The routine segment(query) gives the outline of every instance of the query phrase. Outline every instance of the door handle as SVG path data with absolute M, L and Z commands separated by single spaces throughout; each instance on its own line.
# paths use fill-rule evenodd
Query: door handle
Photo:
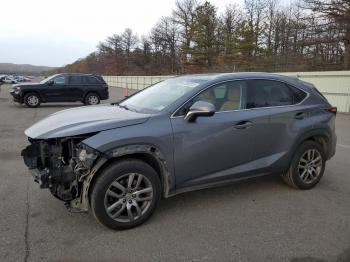
M 295 114 L 295 119 L 302 119 L 307 115 L 303 112 L 300 112 Z
M 240 122 L 235 125 L 234 126 L 235 129 L 247 129 L 253 126 L 253 123 L 249 121 L 243 121 L 241 122 Z

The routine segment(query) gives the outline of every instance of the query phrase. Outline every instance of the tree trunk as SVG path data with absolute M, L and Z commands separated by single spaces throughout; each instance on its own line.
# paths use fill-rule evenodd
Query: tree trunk
M 350 68 L 350 29 L 348 30 L 347 30 L 344 41 L 345 48 L 344 59 L 344 68 L 345 70 L 349 70 Z

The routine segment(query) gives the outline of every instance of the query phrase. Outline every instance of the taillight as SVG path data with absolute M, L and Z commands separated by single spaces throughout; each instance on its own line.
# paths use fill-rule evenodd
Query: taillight
M 337 112 L 337 107 L 331 107 L 329 110 L 329 112 L 336 114 Z

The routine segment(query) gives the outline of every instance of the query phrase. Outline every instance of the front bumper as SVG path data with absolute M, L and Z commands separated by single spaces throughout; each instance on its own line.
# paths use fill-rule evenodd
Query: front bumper
M 40 188 L 48 188 L 50 183 L 49 182 L 49 171 L 46 169 L 42 170 L 36 169 L 30 169 L 30 173 L 33 177 L 35 182 L 37 182 L 40 186 Z
M 18 90 L 11 90 L 10 93 L 13 98 L 13 100 L 14 102 L 23 103 L 22 91 Z

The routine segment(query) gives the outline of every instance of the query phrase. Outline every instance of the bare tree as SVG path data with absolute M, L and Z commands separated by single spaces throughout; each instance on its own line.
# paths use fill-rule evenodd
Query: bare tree
M 193 37 L 193 33 L 191 29 L 191 26 L 194 22 L 194 15 L 195 11 L 198 6 L 198 4 L 197 0 L 176 0 L 176 4 L 175 2 L 176 7 L 174 11 L 173 12 L 173 18 L 176 23 L 181 26 L 180 31 L 181 31 L 182 45 L 182 51 L 185 55 L 189 52 L 191 43 Z M 184 61 L 185 57 L 183 57 Z
M 115 34 L 109 37 L 97 46 L 97 52 L 62 69 L 80 72 L 97 72 L 109 74 L 169 74 L 182 72 L 195 73 L 199 72 L 243 70 L 250 71 L 293 71 L 350 69 L 350 0 L 295 0 L 288 5 L 279 5 L 277 0 L 245 0 L 244 6 L 228 5 L 219 17 L 215 7 L 208 1 L 198 4 L 197 0 L 177 0 L 175 9 L 172 16 L 161 18 L 153 28 L 148 36 L 144 36 L 139 43 L 136 35 L 128 28 L 121 34 Z
M 221 39 L 219 39 L 220 42 L 223 47 L 223 51 L 226 58 L 231 59 L 235 52 L 237 43 L 237 28 L 243 18 L 242 16 L 242 12 L 237 5 L 234 4 L 230 4 L 225 7 L 225 11 L 224 12 L 221 16 L 219 22 L 220 31 Z
M 130 55 L 131 50 L 133 50 L 138 42 L 138 38 L 137 37 L 132 31 L 130 28 L 128 28 L 121 34 L 122 45 L 126 55 L 126 64 L 128 67 L 129 63 Z
M 304 0 L 306 4 L 306 7 L 310 9 L 314 12 L 318 14 L 320 18 L 325 18 L 325 23 L 327 24 L 331 23 L 338 29 L 343 33 L 337 39 L 338 41 L 342 41 L 344 44 L 345 53 L 344 51 L 344 69 L 350 69 L 350 0 Z
M 253 55 L 255 58 L 258 54 L 259 46 L 260 43 L 259 40 L 261 39 L 264 29 L 265 29 L 263 21 L 264 17 L 264 12 L 266 9 L 266 0 L 245 0 L 244 2 L 248 18 L 248 23 L 251 29 L 251 33 L 254 40 L 254 51 Z
M 216 12 L 216 7 L 206 1 L 206 2 L 198 6 L 196 10 L 194 18 L 195 18 L 193 25 L 192 23 L 193 37 L 194 46 L 193 49 L 193 57 L 194 61 L 199 62 L 203 62 L 211 68 L 217 57 L 218 53 L 218 20 Z

